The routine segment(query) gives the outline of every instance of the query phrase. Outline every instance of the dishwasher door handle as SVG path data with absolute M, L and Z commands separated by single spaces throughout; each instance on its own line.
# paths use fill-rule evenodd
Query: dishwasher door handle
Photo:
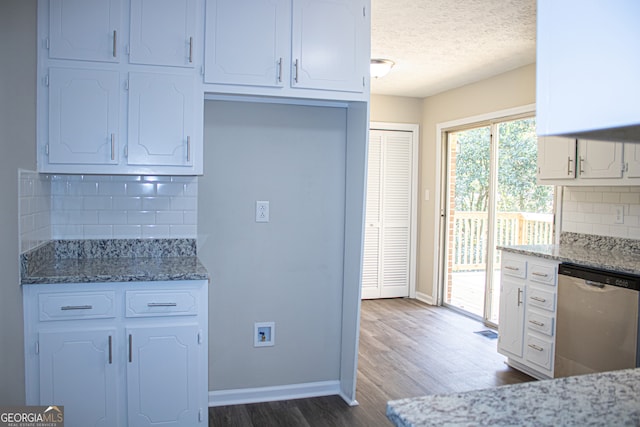
M 584 280 L 584 284 L 589 286 L 596 287 L 601 289 L 605 287 L 606 285 L 602 283 L 597 282 L 588 280 Z

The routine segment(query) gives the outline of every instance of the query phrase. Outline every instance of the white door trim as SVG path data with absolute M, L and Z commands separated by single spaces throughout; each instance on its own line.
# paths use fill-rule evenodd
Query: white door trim
M 410 225 L 411 229 L 410 236 L 409 279 L 409 298 L 416 298 L 416 281 L 417 259 L 417 230 L 418 182 L 418 168 L 419 138 L 419 124 L 394 123 L 388 122 L 370 122 L 370 130 L 403 131 L 412 133 L 412 175 L 411 179 L 413 191 L 411 197 L 411 210 L 410 214 L 411 218 Z
M 441 186 L 444 181 L 443 174 L 443 162 L 447 159 L 443 159 L 443 141 L 442 137 L 445 131 L 454 128 L 479 122 L 495 120 L 528 113 L 535 113 L 536 109 L 536 103 L 521 106 L 454 120 L 436 124 L 436 148 L 435 171 L 435 199 L 436 201 L 434 213 L 434 230 L 436 230 L 438 238 L 434 239 L 433 246 L 434 253 L 433 266 L 433 285 L 431 298 L 435 305 L 442 305 L 441 285 L 442 275 L 442 244 L 445 230 L 442 226 L 441 216 L 441 212 L 447 208 L 442 199 L 442 190 Z

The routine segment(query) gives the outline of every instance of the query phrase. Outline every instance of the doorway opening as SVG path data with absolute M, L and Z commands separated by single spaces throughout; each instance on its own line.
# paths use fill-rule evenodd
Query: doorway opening
M 447 156 L 444 192 L 445 196 L 445 225 L 442 292 L 444 305 L 484 321 L 488 325 L 497 326 L 499 317 L 500 277 L 500 253 L 495 246 L 522 244 L 549 244 L 553 243 L 554 223 L 554 186 L 540 186 L 536 182 L 537 162 L 537 141 L 534 116 L 522 116 L 470 124 L 463 127 L 447 129 L 444 138 Z

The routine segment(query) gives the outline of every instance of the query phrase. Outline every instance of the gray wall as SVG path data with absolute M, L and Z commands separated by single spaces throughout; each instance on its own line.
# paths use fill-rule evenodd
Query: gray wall
M 35 138 L 36 103 L 35 96 L 36 66 L 36 0 L 1 0 L 0 6 L 0 145 L 2 152 L 0 156 L 0 194 L 2 198 L 0 205 L 0 272 L 2 279 L 0 286 L 0 405 L 25 404 L 22 302 L 18 273 L 18 168 L 36 169 Z
M 342 108 L 314 107 L 220 101 L 207 101 L 205 107 L 205 174 L 199 179 L 198 234 L 199 256 L 211 274 L 209 331 L 209 390 L 223 390 L 282 385 L 340 379 L 340 361 L 344 235 L 346 110 Z M 253 324 L 258 321 L 274 321 L 276 325 L 275 347 L 253 348 Z M 271 222 L 255 223 L 255 200 L 270 200 Z

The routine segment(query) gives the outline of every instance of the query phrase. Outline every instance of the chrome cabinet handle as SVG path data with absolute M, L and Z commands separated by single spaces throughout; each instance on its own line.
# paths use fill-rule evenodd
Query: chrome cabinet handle
M 283 59 L 281 56 L 278 61 L 278 82 L 281 83 L 282 83 L 282 73 Z
M 546 299 L 535 296 L 533 296 L 529 298 L 531 298 L 531 299 L 542 303 L 546 302 Z
M 108 340 L 108 363 L 111 364 L 112 364 L 112 337 L 113 336 L 109 335 Z
M 93 308 L 92 305 L 80 305 L 76 306 L 62 306 L 61 309 L 62 311 L 79 310 L 90 310 Z
M 177 303 L 173 302 L 161 303 L 155 302 L 151 302 L 146 305 L 149 307 L 176 307 L 177 305 Z
M 579 158 L 579 173 L 580 175 L 584 174 L 584 171 L 583 164 L 585 160 L 581 155 Z
M 189 37 L 189 63 L 193 63 L 193 37 Z
M 523 302 L 521 298 L 522 294 L 522 289 L 520 288 L 518 288 L 517 302 L 517 306 L 520 306 Z
M 542 327 L 544 326 L 544 323 L 533 320 L 529 320 L 529 323 L 531 323 L 537 326 Z
M 298 75 L 299 65 L 299 61 L 297 58 L 294 63 L 294 79 L 295 83 L 298 83 Z
M 128 342 L 129 348 L 128 355 L 129 363 L 133 362 L 132 361 L 132 336 L 130 333 L 128 337 Z
M 545 277 L 545 278 L 549 276 L 549 275 L 544 273 L 532 272 L 532 275 L 535 276 L 541 277 Z
M 529 347 L 537 351 L 541 352 L 545 349 L 534 344 L 528 344 L 528 348 Z
M 517 267 L 515 267 L 507 265 L 507 266 L 503 267 L 506 269 L 512 271 L 517 271 L 521 270 Z
M 191 143 L 190 136 L 187 136 L 187 162 L 190 162 L 191 160 L 191 154 L 190 156 L 191 148 Z
M 571 164 L 573 163 L 573 159 L 570 158 L 572 157 L 568 157 L 568 167 L 567 165 L 568 175 L 570 176 L 574 174 L 574 171 L 571 170 Z
M 113 33 L 113 45 L 112 49 L 113 57 L 116 58 L 117 56 L 117 30 L 114 30 Z
M 112 161 L 115 160 L 115 135 L 113 132 L 111 135 L 111 159 Z

